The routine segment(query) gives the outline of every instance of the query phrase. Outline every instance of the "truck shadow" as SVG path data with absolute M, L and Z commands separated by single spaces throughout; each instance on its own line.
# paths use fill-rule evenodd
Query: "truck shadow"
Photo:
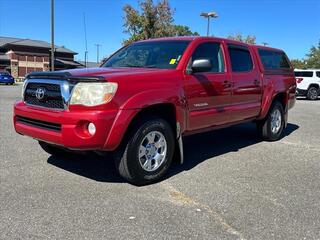
M 177 163 L 173 165 L 168 175 L 168 178 L 178 173 L 183 171 L 187 171 L 195 167 L 204 161 L 209 160 L 215 160 L 211 158 L 232 152 L 236 152 L 243 148 L 257 144 L 263 141 L 258 133 L 256 129 L 256 125 L 251 123 L 246 123 L 227 128 L 186 137 L 184 140 L 184 152 L 185 156 L 184 163 L 181 165 Z M 287 127 L 284 132 L 283 138 L 289 135 L 295 131 L 300 127 L 294 124 L 288 123 Z
M 172 165 L 166 177 L 167 179 L 181 172 L 190 170 L 202 162 L 210 159 L 214 161 L 214 157 L 231 152 L 236 152 L 243 148 L 259 143 L 261 140 L 256 130 L 255 124 L 248 123 L 214 131 L 191 136 L 184 138 L 184 151 L 185 157 L 183 165 L 180 165 L 176 160 Z M 95 154 L 82 155 L 68 154 L 66 156 L 60 157 L 52 156 L 48 158 L 47 162 L 57 167 L 81 176 L 97 181 L 119 183 L 124 182 L 124 180 L 117 174 L 112 157 L 102 157 Z M 297 130 L 299 126 L 289 123 L 284 133 L 284 137 L 289 135 L 293 132 Z

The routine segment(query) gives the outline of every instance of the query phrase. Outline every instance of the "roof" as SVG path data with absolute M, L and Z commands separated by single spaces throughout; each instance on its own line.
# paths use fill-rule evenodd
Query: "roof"
M 77 62 L 81 63 L 84 67 L 86 63 L 88 69 L 89 68 L 95 68 L 100 66 L 100 62 L 99 64 L 95 62 L 89 62 L 85 63 L 85 61 L 79 61 Z
M 320 71 L 320 69 L 311 68 L 309 69 L 294 69 L 294 71 Z
M 36 47 L 41 48 L 45 48 L 49 49 L 51 48 L 51 44 L 45 41 L 39 40 L 23 39 L 19 38 L 5 37 L 1 37 L 0 35 L 0 48 L 4 48 L 9 45 L 22 46 Z M 56 50 L 54 51 L 59 52 L 66 53 L 77 54 L 77 53 L 69 49 L 62 46 L 57 46 L 55 45 Z
M 8 56 L 4 54 L 0 54 L 0 60 L 5 61 L 9 61 L 9 60 Z
M 55 62 L 56 62 L 60 63 L 64 65 L 68 65 L 72 66 L 81 67 L 82 65 L 82 64 L 76 61 L 66 60 L 61 59 L 57 58 L 56 60 L 55 58 Z
M 250 44 L 235 40 L 224 38 L 215 37 L 197 36 L 178 36 L 176 37 L 169 37 L 157 38 L 153 38 L 136 42 L 136 43 L 143 42 L 162 41 L 184 41 L 205 40 L 212 40 L 225 41 L 228 43 L 235 44 L 239 44 L 245 46 L 250 46 L 259 49 L 271 50 L 275 51 L 279 51 L 283 52 L 283 50 L 267 46 L 263 46 L 254 44 Z

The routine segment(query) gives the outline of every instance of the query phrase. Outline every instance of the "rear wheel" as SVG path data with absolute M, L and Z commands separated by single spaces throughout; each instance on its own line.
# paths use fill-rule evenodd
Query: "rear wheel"
M 318 96 L 318 91 L 319 89 L 315 87 L 313 87 L 313 86 L 309 88 L 307 94 L 307 99 L 312 100 L 317 100 Z
M 137 127 L 137 131 L 131 134 L 131 135 L 127 141 L 123 151 L 120 150 L 117 158 L 116 156 L 116 166 L 121 176 L 131 183 L 138 185 L 145 185 L 156 181 L 162 178 L 167 171 L 172 161 L 175 145 L 173 132 L 171 126 L 165 121 L 161 119 L 151 119 L 145 121 Z
M 282 135 L 284 129 L 285 123 L 285 116 L 283 107 L 281 103 L 277 101 L 275 101 L 272 105 L 268 114 L 264 120 L 260 121 L 257 125 L 260 132 L 264 140 L 269 141 L 275 141 L 280 139 Z
M 66 151 L 62 148 L 60 148 L 51 144 L 41 141 L 39 141 L 39 144 L 43 150 L 47 152 L 48 154 L 53 155 L 62 155 L 66 153 Z

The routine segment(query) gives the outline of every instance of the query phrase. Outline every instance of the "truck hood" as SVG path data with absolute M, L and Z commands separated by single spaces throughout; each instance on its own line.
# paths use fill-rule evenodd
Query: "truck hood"
M 75 82 L 83 82 L 106 81 L 122 81 L 132 79 L 137 80 L 150 79 L 150 77 L 168 76 L 177 70 L 171 69 L 137 68 L 105 68 L 101 67 L 99 68 L 88 68 L 68 70 L 59 71 L 51 72 L 39 72 L 31 73 L 25 77 L 30 79 L 32 78 L 45 79 L 49 78 L 52 79 L 61 79 L 70 81 Z
M 105 68 L 101 67 L 99 68 L 94 68 L 78 69 L 70 70 L 66 71 L 68 72 L 74 77 L 96 77 L 105 78 L 106 80 L 110 80 L 114 78 L 125 77 L 131 77 L 141 75 L 141 76 L 157 74 L 161 73 L 163 74 L 167 72 L 172 72 L 173 70 L 162 69 L 146 68 Z

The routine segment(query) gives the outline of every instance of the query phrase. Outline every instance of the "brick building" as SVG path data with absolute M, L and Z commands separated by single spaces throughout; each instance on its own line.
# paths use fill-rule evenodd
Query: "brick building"
M 10 72 L 14 78 L 23 78 L 27 74 L 31 72 L 38 71 L 48 71 L 50 68 L 50 58 L 51 46 L 48 42 L 37 40 L 23 39 L 7 37 L 0 37 L 0 71 L 5 70 Z M 55 51 L 55 70 L 69 69 L 76 68 L 85 67 L 78 62 L 74 61 L 74 57 L 77 53 L 70 50 L 64 47 L 56 46 Z

